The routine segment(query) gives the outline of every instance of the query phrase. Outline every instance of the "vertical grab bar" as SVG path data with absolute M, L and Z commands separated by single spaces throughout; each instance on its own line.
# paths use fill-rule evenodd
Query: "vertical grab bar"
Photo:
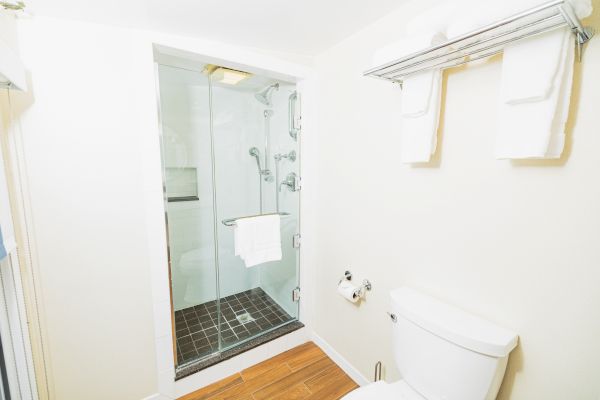
M 296 106 L 298 98 L 298 94 L 296 90 L 289 96 L 288 103 L 288 112 L 289 116 L 288 123 L 289 133 L 292 138 L 297 141 L 297 137 L 300 129 L 296 127 Z

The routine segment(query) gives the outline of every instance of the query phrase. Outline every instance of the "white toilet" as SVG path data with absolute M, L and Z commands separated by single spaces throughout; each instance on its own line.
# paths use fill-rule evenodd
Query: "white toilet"
M 346 395 L 342 400 L 392 400 L 495 400 L 503 378 L 510 353 L 517 344 L 518 336 L 485 320 L 467 313 L 409 288 L 402 288 L 391 291 L 391 311 L 393 331 L 392 335 L 394 357 L 402 379 L 394 384 L 381 381 L 364 386 Z

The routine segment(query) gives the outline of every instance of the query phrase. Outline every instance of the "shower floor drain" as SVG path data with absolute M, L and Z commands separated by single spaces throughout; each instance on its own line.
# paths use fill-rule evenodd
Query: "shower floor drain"
M 236 315 L 236 319 L 242 324 L 243 324 L 254 321 L 256 320 L 251 316 L 251 314 L 247 312 L 239 315 Z

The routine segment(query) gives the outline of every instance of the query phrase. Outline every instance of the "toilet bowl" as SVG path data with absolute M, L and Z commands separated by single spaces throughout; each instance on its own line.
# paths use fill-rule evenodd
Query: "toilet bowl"
M 346 395 L 342 400 L 385 400 L 389 399 L 416 400 L 492 400 L 496 398 L 505 372 L 509 354 L 517 346 L 518 336 L 511 332 L 492 323 L 409 288 L 405 287 L 391 291 L 392 329 L 392 342 L 394 357 L 402 379 L 391 384 L 381 381 L 364 386 L 353 391 Z

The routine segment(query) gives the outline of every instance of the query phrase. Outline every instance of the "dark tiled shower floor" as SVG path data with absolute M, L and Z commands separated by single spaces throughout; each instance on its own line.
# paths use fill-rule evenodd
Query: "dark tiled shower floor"
M 268 295 L 260 288 L 255 288 L 250 290 L 229 296 L 221 299 L 222 327 L 222 333 L 223 347 L 227 347 L 280 325 L 293 319 Z M 176 336 L 178 365 L 203 357 L 218 351 L 217 308 L 217 301 L 212 301 L 181 310 L 175 312 Z M 237 317 L 248 312 L 255 321 L 240 322 Z

